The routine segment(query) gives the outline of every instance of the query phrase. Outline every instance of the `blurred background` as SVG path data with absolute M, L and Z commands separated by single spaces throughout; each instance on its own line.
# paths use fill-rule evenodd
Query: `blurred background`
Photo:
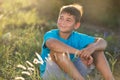
M 38 76 L 38 69 L 37 69 L 39 65 L 35 65 L 36 71 L 37 73 L 36 73 L 30 77 L 28 76 L 21 75 L 21 70 L 20 70 L 15 67 L 19 64 L 22 64 L 26 66 L 25 60 L 29 60 L 31 63 L 36 56 L 33 54 L 36 52 L 40 53 L 41 51 L 41 47 L 44 33 L 49 30 L 52 29 L 56 28 L 56 24 L 59 11 L 59 10 L 61 6 L 76 3 L 82 5 L 84 10 L 83 15 L 81 22 L 81 28 L 77 31 L 84 33 L 94 36 L 103 38 L 108 42 L 108 46 L 105 52 L 107 58 L 110 64 L 111 68 L 116 80 L 119 80 L 120 76 L 119 77 L 120 71 L 120 67 L 119 69 L 120 63 L 120 13 L 120 1 L 118 0 L 0 0 L 0 80 L 14 80 L 15 77 L 19 75 L 24 77 L 28 80 L 39 80 Z M 89 80 L 102 80 L 102 78 L 98 75 L 92 74 L 92 77 L 89 78 Z M 94 78 L 94 79 L 91 78 L 95 77 Z

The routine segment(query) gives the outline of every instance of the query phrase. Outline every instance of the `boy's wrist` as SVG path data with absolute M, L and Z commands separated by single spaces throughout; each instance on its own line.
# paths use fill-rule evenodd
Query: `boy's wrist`
M 79 57 L 79 53 L 78 55 L 79 51 L 80 50 L 76 50 L 75 53 L 75 57 Z
M 97 47 L 96 43 L 92 43 L 94 44 L 90 44 L 87 48 L 90 48 L 95 50 L 93 51 L 97 50 Z

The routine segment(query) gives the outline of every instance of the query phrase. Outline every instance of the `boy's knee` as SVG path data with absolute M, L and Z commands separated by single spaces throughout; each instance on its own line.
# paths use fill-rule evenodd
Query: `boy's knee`
M 93 54 L 93 55 L 96 54 L 96 55 L 99 54 L 104 54 L 104 50 L 96 50 Z
M 62 62 L 67 60 L 68 58 L 68 56 L 64 53 L 55 53 L 54 56 L 55 60 L 58 61 L 62 61 Z
M 98 56 L 104 55 L 104 51 L 102 50 L 98 50 L 100 51 L 95 51 L 92 55 L 92 56 L 95 60 Z

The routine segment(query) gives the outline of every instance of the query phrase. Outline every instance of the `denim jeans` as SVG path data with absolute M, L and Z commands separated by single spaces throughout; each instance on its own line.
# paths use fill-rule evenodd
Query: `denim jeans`
M 46 69 L 42 77 L 43 79 L 44 80 L 74 80 L 69 76 L 65 73 L 65 72 L 61 70 L 57 64 L 51 60 L 49 61 L 47 61 L 46 64 Z M 84 78 L 88 75 L 87 74 L 91 72 L 91 68 L 86 67 L 82 62 L 80 59 L 81 58 L 76 58 L 73 63 L 77 69 Z

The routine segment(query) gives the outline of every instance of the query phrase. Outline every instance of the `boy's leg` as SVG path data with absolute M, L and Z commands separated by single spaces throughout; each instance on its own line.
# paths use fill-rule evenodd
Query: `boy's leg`
M 74 80 L 72 78 L 63 72 L 55 62 L 50 59 L 50 56 L 46 62 L 46 68 L 44 73 L 42 77 L 42 80 Z
M 55 61 L 58 66 L 65 72 L 75 80 L 84 80 L 84 79 L 78 71 L 74 65 L 68 57 L 67 55 L 60 53 L 55 53 L 57 54 L 52 53 L 51 54 L 53 61 Z
M 108 63 L 106 59 L 103 51 L 95 51 L 95 53 L 93 53 L 94 63 L 96 67 L 101 73 L 105 79 L 106 80 L 114 80 L 113 76 Z

